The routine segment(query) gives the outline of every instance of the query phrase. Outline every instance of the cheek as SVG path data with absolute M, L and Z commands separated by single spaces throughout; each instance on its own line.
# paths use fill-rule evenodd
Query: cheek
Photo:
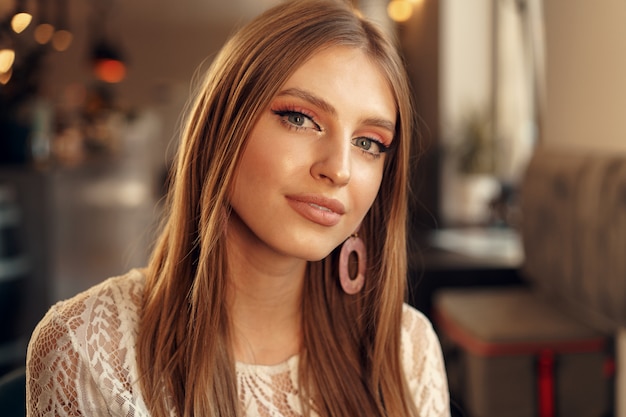
M 382 176 L 383 168 L 382 170 L 382 163 L 380 168 L 370 169 L 361 172 L 361 174 L 352 179 L 356 179 L 353 194 L 356 201 L 363 216 L 367 212 L 373 203 L 378 193 L 382 180 Z
M 249 138 L 245 149 L 235 173 L 235 178 L 231 190 L 231 198 L 236 205 L 238 201 L 242 201 L 254 195 L 254 191 L 264 187 L 263 184 L 267 181 L 270 174 L 267 170 L 268 162 L 265 155 L 262 151 L 264 146 L 260 146 L 254 136 Z
M 243 183 L 248 184 L 252 187 L 267 180 L 272 174 L 273 163 L 276 162 L 272 156 L 272 148 L 271 144 L 266 138 L 263 132 L 253 132 L 249 139 L 241 159 L 238 171 L 238 177 Z
M 282 127 L 276 126 L 266 117 L 262 117 L 255 128 L 251 132 L 242 160 L 241 166 L 245 168 L 249 175 L 257 178 L 250 178 L 259 182 L 265 182 L 257 176 L 262 176 L 266 180 L 272 177 L 279 177 L 291 172 L 300 162 L 298 159 L 299 155 L 307 154 L 304 150 L 299 148 L 299 142 L 285 133 Z

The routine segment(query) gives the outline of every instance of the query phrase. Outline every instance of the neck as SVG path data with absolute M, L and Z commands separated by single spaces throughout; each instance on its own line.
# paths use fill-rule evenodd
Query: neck
M 300 351 L 301 337 L 301 303 L 302 289 L 306 268 L 306 261 L 285 257 L 268 250 L 262 245 L 253 245 L 233 237 L 229 241 L 228 250 L 230 290 L 228 299 L 233 333 L 233 349 L 236 361 L 245 363 L 271 365 L 283 362 Z

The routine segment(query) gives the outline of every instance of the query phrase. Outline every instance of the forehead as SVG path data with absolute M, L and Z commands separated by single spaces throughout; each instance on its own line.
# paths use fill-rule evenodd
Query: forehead
M 395 96 L 385 73 L 379 64 L 364 51 L 360 48 L 341 46 L 332 46 L 321 50 L 315 53 L 291 74 L 281 90 L 292 88 L 303 88 L 339 105 L 344 104 L 368 113 L 372 113 L 386 117 L 395 122 L 396 108 Z

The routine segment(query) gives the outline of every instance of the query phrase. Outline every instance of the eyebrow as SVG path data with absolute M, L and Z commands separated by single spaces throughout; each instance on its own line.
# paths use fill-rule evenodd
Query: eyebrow
M 305 90 L 297 88 L 288 88 L 278 93 L 276 97 L 289 96 L 293 96 L 304 100 L 323 110 L 323 111 L 332 115 L 333 116 L 337 116 L 337 111 L 332 105 L 323 99 Z M 376 117 L 368 117 L 361 121 L 364 125 L 376 126 L 389 131 L 395 135 L 395 124 L 388 119 Z

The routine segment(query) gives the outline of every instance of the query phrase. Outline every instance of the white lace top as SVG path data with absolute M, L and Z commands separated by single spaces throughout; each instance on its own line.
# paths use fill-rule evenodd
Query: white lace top
M 135 350 L 138 327 L 138 311 L 144 287 L 144 276 L 140 271 L 134 270 L 123 276 L 112 278 L 66 301 L 60 302 L 52 307 L 36 328 L 30 341 L 27 360 L 27 411 L 29 416 L 149 417 L 139 386 Z M 423 315 L 409 306 L 404 307 L 402 327 L 402 350 L 403 364 L 415 402 L 422 417 L 446 417 L 450 415 L 448 391 L 440 345 L 431 325 Z M 297 371 L 298 357 L 294 356 L 282 364 L 271 366 L 260 366 L 237 363 L 236 368 L 239 397 L 247 416 L 301 416 L 297 390 Z

